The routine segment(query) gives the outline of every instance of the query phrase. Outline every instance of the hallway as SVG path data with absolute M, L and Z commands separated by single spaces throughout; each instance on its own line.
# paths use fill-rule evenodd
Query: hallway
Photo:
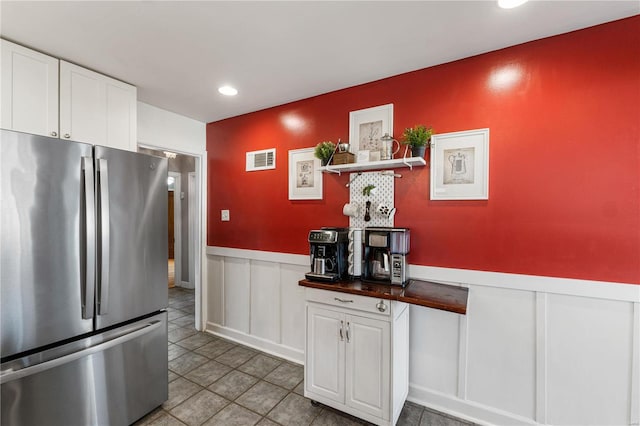
M 175 287 L 175 260 L 173 259 L 168 259 L 168 287 L 171 288 Z

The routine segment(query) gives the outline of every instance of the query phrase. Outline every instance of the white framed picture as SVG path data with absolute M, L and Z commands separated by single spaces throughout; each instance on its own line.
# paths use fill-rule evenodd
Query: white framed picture
M 488 199 L 489 161 L 489 128 L 433 135 L 431 139 L 431 167 L 430 200 L 477 200 Z
M 323 183 L 322 174 L 320 170 L 321 162 L 314 154 L 314 148 L 303 148 L 305 149 L 288 150 L 289 157 L 288 161 L 289 167 L 289 200 L 311 200 L 323 198 Z
M 368 150 L 359 150 L 356 155 L 356 162 L 361 163 L 367 162 L 370 161 L 370 151 Z
M 350 119 L 349 141 L 352 153 L 356 154 L 357 162 L 361 162 L 362 157 L 357 154 L 361 151 L 369 151 L 369 155 L 375 152 L 381 152 L 382 148 L 381 137 L 386 133 L 393 136 L 393 103 L 379 106 L 350 112 L 349 121 Z

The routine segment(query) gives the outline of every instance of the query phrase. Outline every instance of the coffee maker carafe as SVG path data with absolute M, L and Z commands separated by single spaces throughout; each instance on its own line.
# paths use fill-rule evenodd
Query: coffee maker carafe
M 340 280 L 346 278 L 348 263 L 347 259 L 348 247 L 348 228 L 332 228 L 326 227 L 319 230 L 314 230 L 310 231 L 308 239 L 310 246 L 310 261 L 311 271 L 304 276 L 310 280 L 331 282 Z
M 392 228 L 381 227 L 377 228 L 365 228 L 364 255 L 365 262 L 364 269 L 363 280 L 372 282 L 405 286 L 408 280 L 406 272 L 407 266 L 407 261 L 406 257 L 409 252 L 410 242 L 410 231 L 406 228 Z

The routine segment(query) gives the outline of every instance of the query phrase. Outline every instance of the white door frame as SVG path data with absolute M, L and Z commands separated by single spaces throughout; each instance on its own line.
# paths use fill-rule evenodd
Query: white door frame
M 204 203 L 204 192 L 207 186 L 206 177 L 206 152 L 202 153 L 197 153 L 185 151 L 179 151 L 169 146 L 152 145 L 145 143 L 137 146 L 161 151 L 168 150 L 183 155 L 187 155 L 195 158 L 195 165 L 197 181 L 196 190 L 197 194 L 197 204 L 196 239 L 195 244 L 198 249 L 194 252 L 195 268 L 195 328 L 199 331 L 203 331 L 203 325 L 207 320 L 207 315 L 205 307 L 203 307 L 202 301 L 206 299 L 206 287 L 202 284 L 206 277 L 206 271 L 204 263 L 206 255 L 206 237 L 205 233 L 204 220 L 206 216 L 206 203 Z
M 196 248 L 194 251 L 194 257 L 195 301 L 196 305 L 195 314 L 195 325 L 197 330 L 201 332 L 204 328 L 202 324 L 207 322 L 207 314 L 206 307 L 203 307 L 203 300 L 207 300 L 207 286 L 202 284 L 207 280 L 206 262 L 203 266 L 203 259 L 206 255 L 206 239 L 204 221 L 206 217 L 206 203 L 204 203 L 206 187 L 206 152 L 203 154 L 188 154 L 195 157 L 196 183 L 195 190 L 198 195 L 194 198 L 197 205 L 194 214 L 197 219 L 194 223 L 194 242 L 192 246 Z
M 174 178 L 174 254 L 175 276 L 175 285 L 180 286 L 182 285 L 182 254 L 181 250 L 182 246 L 181 203 L 181 173 L 169 171 L 167 175 Z
M 198 246 L 196 242 L 198 209 L 197 190 L 197 176 L 196 172 L 188 172 L 188 243 L 189 251 L 188 274 L 188 284 L 189 288 L 195 288 L 195 267 L 198 250 Z

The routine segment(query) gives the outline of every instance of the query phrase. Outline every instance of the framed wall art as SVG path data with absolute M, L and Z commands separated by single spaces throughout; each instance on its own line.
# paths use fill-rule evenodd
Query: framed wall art
M 489 128 L 433 135 L 431 139 L 431 167 L 430 200 L 477 200 L 488 199 L 489 159 Z
M 350 120 L 349 141 L 351 148 L 351 152 L 355 153 L 359 163 L 361 157 L 357 155 L 359 151 L 369 151 L 370 161 L 375 161 L 375 158 L 380 159 L 380 155 L 376 156 L 375 153 L 380 153 L 382 149 L 382 144 L 380 138 L 386 133 L 393 136 L 393 103 L 379 106 L 350 112 L 349 118 Z
M 289 166 L 289 200 L 311 200 L 323 198 L 323 185 L 322 173 L 318 170 L 321 166 L 320 160 L 314 156 L 314 148 L 303 148 L 305 149 L 290 150 L 288 162 Z

